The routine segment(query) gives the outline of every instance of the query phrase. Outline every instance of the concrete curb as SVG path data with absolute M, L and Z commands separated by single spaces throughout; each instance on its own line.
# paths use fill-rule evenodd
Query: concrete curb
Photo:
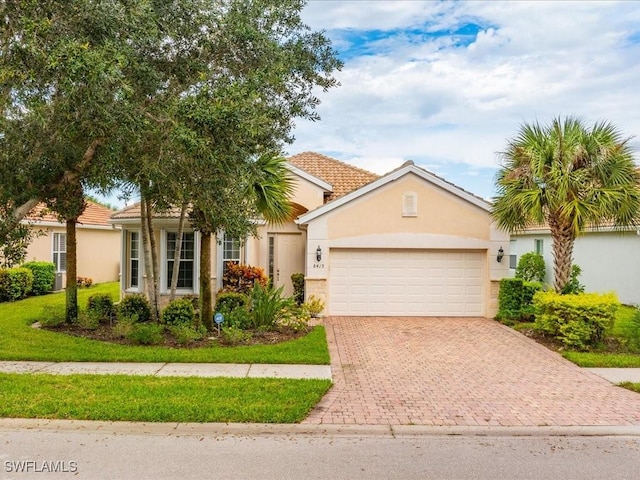
M 342 437 L 377 437 L 402 438 L 424 436 L 474 436 L 497 437 L 537 437 L 560 436 L 570 437 L 591 436 L 627 436 L 640 437 L 640 426 L 545 426 L 491 427 L 393 425 L 281 424 L 201 423 L 158 423 L 112 422 L 69 420 L 27 419 L 0 418 L 0 432 L 22 431 L 29 430 L 86 434 L 203 436 L 207 437 L 230 436 L 293 436 Z

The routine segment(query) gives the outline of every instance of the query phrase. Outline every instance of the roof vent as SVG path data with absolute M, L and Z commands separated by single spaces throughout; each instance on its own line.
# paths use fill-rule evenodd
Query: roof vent
M 417 200 L 417 192 L 404 192 L 402 198 L 402 217 L 417 217 L 417 207 L 418 209 Z

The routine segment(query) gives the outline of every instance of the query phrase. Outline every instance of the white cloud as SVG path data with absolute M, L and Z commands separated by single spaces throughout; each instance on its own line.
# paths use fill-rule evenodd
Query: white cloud
M 338 76 L 343 86 L 319 96 L 323 102 L 319 109 L 322 122 L 300 124 L 296 130 L 297 141 L 290 148 L 292 153 L 305 150 L 330 152 L 336 157 L 376 171 L 388 171 L 400 165 L 404 159 L 435 165 L 468 165 L 459 169 L 459 175 L 469 177 L 469 168 L 496 168 L 496 151 L 501 150 L 523 122 L 546 121 L 558 115 L 579 115 L 586 121 L 610 120 L 628 136 L 640 134 L 640 63 L 635 59 L 640 58 L 640 2 L 449 2 L 395 1 L 311 1 L 304 12 L 304 18 L 313 29 L 325 28 L 329 35 L 338 39 L 337 49 L 353 49 Z M 467 45 L 442 32 L 457 32 L 469 22 L 482 27 Z M 367 35 L 368 30 L 389 30 L 388 35 Z M 357 44 L 367 38 L 374 38 L 363 46 Z

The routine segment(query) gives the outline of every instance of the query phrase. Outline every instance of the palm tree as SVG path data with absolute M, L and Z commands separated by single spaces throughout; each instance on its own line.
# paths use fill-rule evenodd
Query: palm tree
M 498 194 L 493 203 L 492 214 L 499 227 L 512 232 L 547 223 L 551 233 L 554 262 L 554 289 L 560 293 L 569 280 L 575 239 L 588 227 L 596 228 L 604 224 L 619 228 L 636 224 L 640 210 L 640 178 L 629 143 L 613 125 L 607 122 L 596 123 L 590 130 L 579 118 L 555 118 L 550 125 L 524 124 L 515 138 L 509 140 L 507 150 L 499 154 L 503 163 L 496 180 Z
M 224 230 L 228 233 L 237 232 L 247 232 L 255 228 L 255 218 L 248 218 L 247 212 L 258 214 L 270 223 L 283 223 L 291 218 L 293 211 L 290 199 L 294 186 L 286 166 L 286 160 L 281 156 L 266 154 L 243 165 L 244 174 L 234 179 L 229 179 L 229 189 L 219 190 L 217 196 L 227 195 L 227 201 L 208 203 L 209 208 L 198 204 L 198 199 L 194 198 L 194 207 L 191 213 L 191 223 L 201 232 L 200 277 L 200 317 L 207 328 L 212 330 L 212 294 L 210 281 L 211 275 L 211 236 Z M 237 196 L 237 210 L 233 211 L 230 206 L 233 202 L 228 201 L 230 196 Z M 217 209 L 215 203 L 222 205 L 224 211 Z

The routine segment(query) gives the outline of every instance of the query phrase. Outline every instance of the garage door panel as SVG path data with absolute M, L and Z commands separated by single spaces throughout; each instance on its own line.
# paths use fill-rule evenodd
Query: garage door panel
M 441 316 L 484 315 L 485 279 L 486 255 L 481 252 L 464 252 L 417 250 L 332 250 L 330 255 L 329 312 L 335 315 L 428 315 Z

